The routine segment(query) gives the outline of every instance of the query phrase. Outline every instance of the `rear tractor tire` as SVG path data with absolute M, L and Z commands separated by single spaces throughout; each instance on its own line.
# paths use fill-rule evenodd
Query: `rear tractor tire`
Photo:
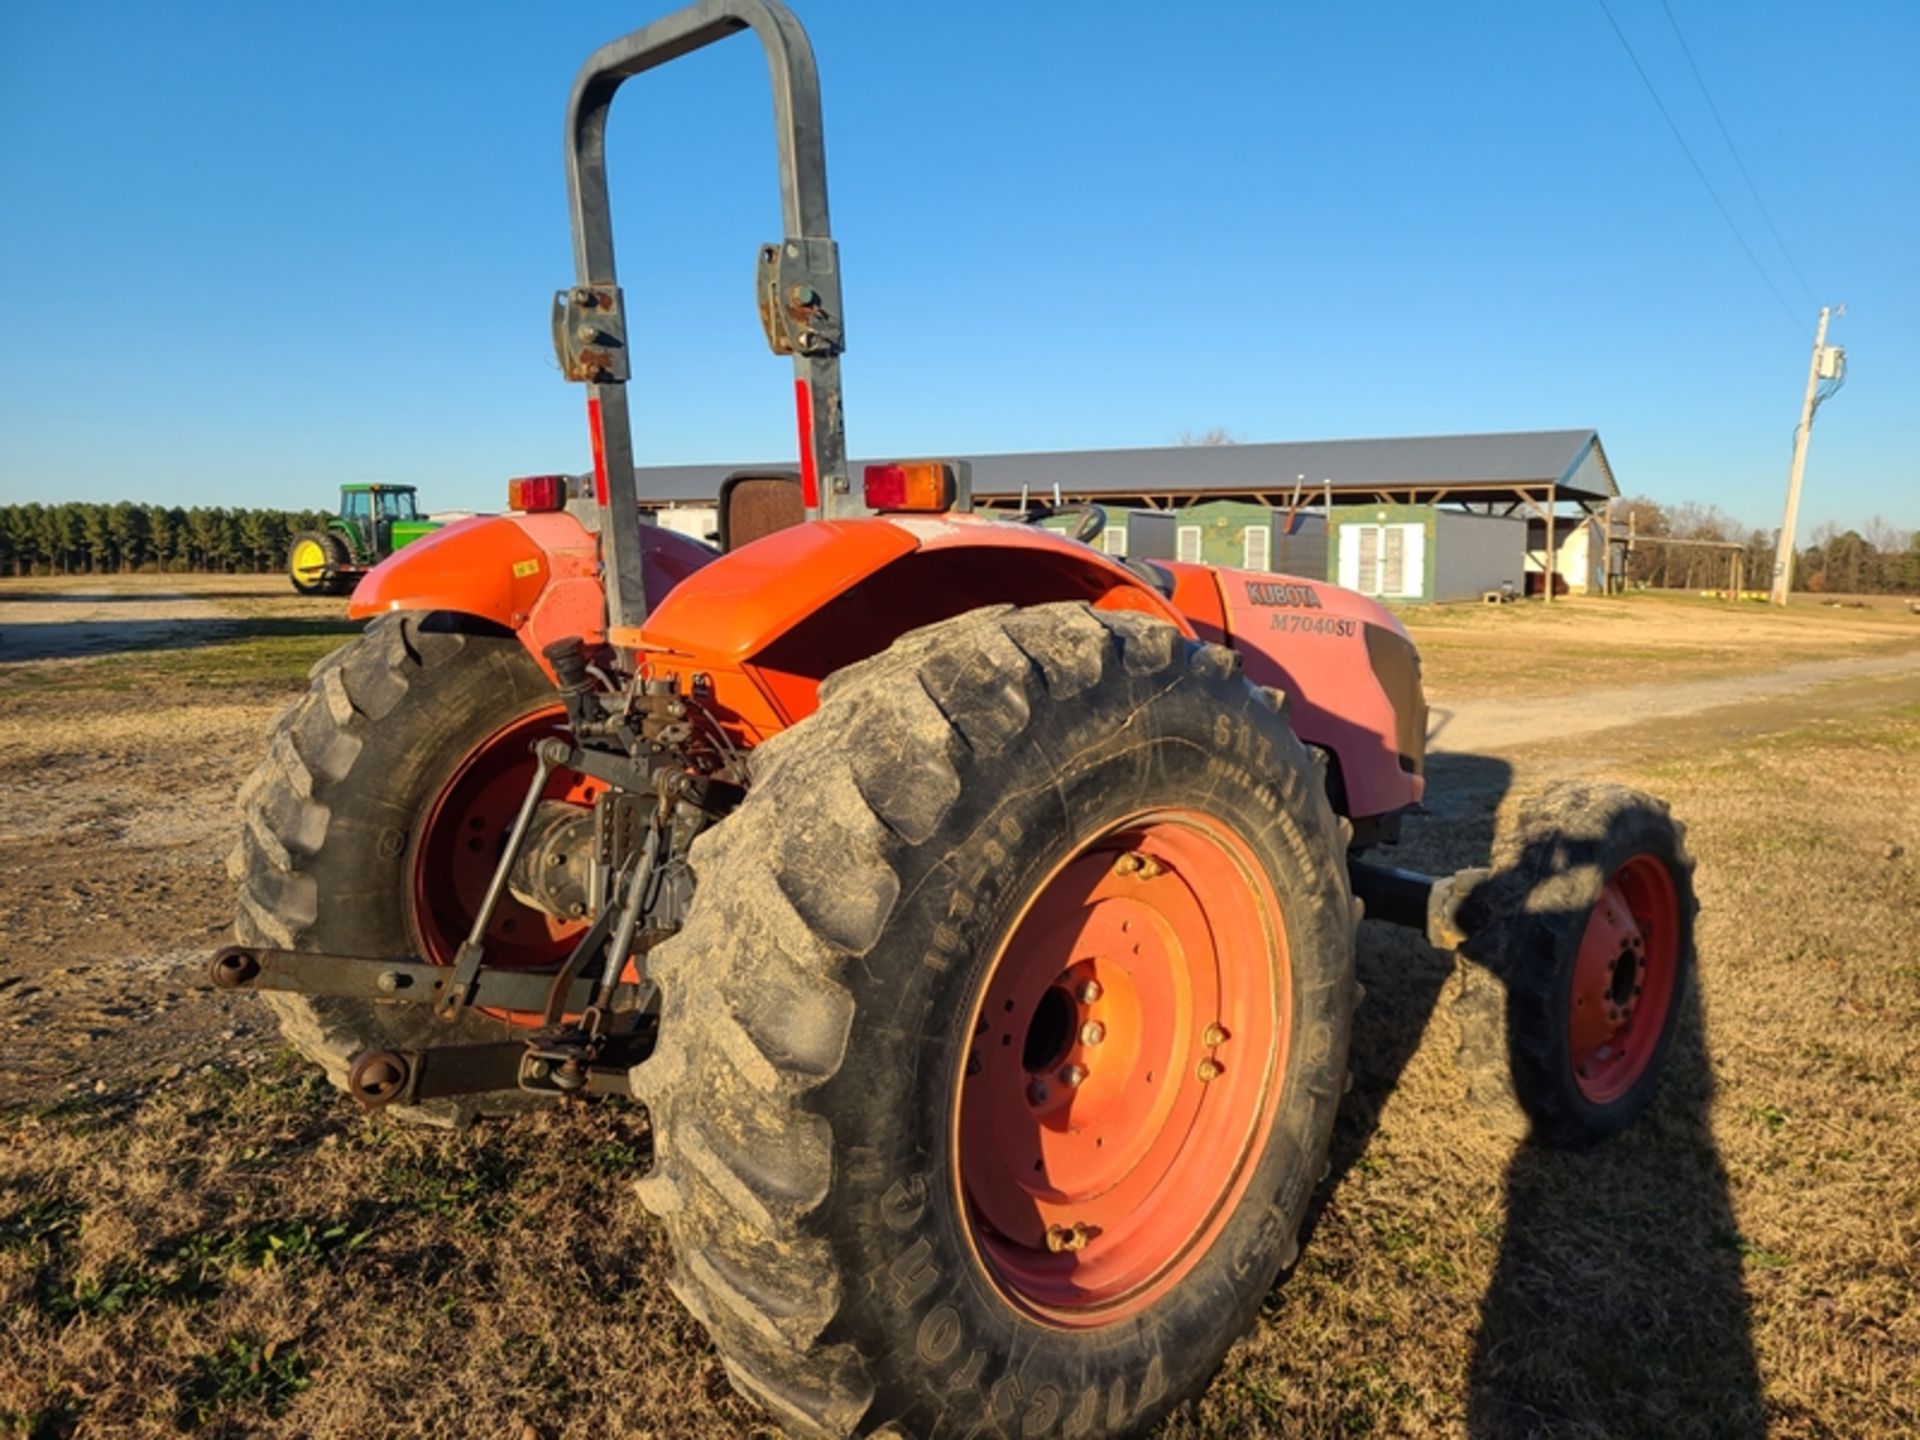
M 240 790 L 241 836 L 227 863 L 238 888 L 237 940 L 242 943 L 365 957 L 412 955 L 451 964 L 533 773 L 532 742 L 564 731 L 564 714 L 544 673 L 514 637 L 462 628 L 462 618 L 434 613 L 384 615 L 314 668 L 310 690 L 273 723 L 267 757 Z M 428 1006 L 265 992 L 288 1040 L 344 1089 L 351 1061 L 363 1051 L 502 1040 L 516 1033 L 508 1022 L 471 1011 L 450 1025 L 437 1020 Z M 534 967 L 554 963 L 579 931 L 507 896 L 488 933 L 490 962 Z M 522 1092 L 498 1092 L 394 1108 L 405 1117 L 445 1125 L 540 1103 Z M 552 780 L 548 798 L 584 802 L 591 787 L 563 770 Z
M 1139 1434 L 1203 1388 L 1287 1264 L 1325 1156 L 1347 1066 L 1355 919 L 1338 823 L 1279 697 L 1246 684 L 1232 653 L 1140 616 L 1058 604 L 977 611 L 918 631 L 827 680 L 816 713 L 755 751 L 747 800 L 692 848 L 697 887 L 687 927 L 649 957 L 663 1002 L 658 1049 L 633 1072 L 656 1129 L 656 1165 L 639 1189 L 673 1241 L 675 1291 L 712 1336 L 736 1385 L 797 1434 L 1108 1436 Z
M 1462 915 L 1469 931 L 1458 1004 L 1470 1098 L 1486 1114 L 1523 1116 L 1535 1141 L 1568 1149 L 1589 1145 L 1625 1130 L 1652 1102 L 1681 1019 L 1695 961 L 1693 861 L 1685 848 L 1683 830 L 1664 803 L 1628 787 L 1566 782 L 1523 804 L 1515 828 L 1496 845 L 1492 874 L 1467 898 Z
M 325 595 L 341 593 L 339 570 L 350 563 L 351 558 L 341 537 L 329 530 L 296 533 L 289 547 L 289 577 L 294 589 L 302 595 Z

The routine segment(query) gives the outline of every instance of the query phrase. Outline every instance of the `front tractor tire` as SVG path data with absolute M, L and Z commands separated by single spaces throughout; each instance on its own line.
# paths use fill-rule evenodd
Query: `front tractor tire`
M 533 772 L 532 743 L 565 730 L 553 686 L 513 636 L 470 628 L 463 618 L 439 613 L 383 616 L 314 667 L 309 692 L 274 721 L 266 758 L 240 790 L 241 836 L 227 863 L 239 890 L 235 932 L 240 943 L 364 957 L 415 956 L 450 964 Z M 351 1062 L 364 1051 L 503 1040 L 515 1032 L 508 1021 L 469 1011 L 451 1025 L 435 1019 L 429 1006 L 265 992 L 288 1040 L 345 1089 Z M 581 926 L 556 921 L 508 896 L 488 933 L 490 964 L 548 966 L 565 953 Z M 402 1116 L 443 1125 L 526 1107 L 531 1098 L 511 1090 L 395 1108 Z M 577 776 L 561 771 L 548 797 L 579 802 L 589 797 Z
M 1286 1264 L 1325 1158 L 1347 1067 L 1355 921 L 1340 827 L 1278 695 L 1246 684 L 1233 654 L 1140 616 L 1058 604 L 978 611 L 916 632 L 827 680 L 816 713 L 755 751 L 747 800 L 692 848 L 697 887 L 686 929 L 651 953 L 663 1005 L 658 1049 L 632 1075 L 655 1126 L 657 1160 L 640 1193 L 673 1242 L 675 1291 L 712 1336 L 737 1387 L 802 1435 L 1136 1435 L 1203 1388 Z
M 1497 842 L 1492 873 L 1467 899 L 1463 914 L 1471 934 L 1461 980 L 1462 1059 L 1472 1101 L 1489 1115 L 1520 1113 L 1538 1143 L 1579 1149 L 1622 1132 L 1651 1104 L 1682 1019 L 1695 961 L 1694 924 L 1698 907 L 1683 829 L 1662 801 L 1614 784 L 1561 783 L 1522 804 L 1516 825 Z

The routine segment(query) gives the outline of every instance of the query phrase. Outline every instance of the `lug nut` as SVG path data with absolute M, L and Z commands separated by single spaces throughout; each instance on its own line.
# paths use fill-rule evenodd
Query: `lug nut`
M 1049 1225 L 1045 1234 L 1046 1248 L 1053 1253 L 1072 1253 L 1084 1249 L 1091 1239 L 1094 1232 L 1083 1222 L 1077 1222 L 1072 1226 Z
M 1084 1082 L 1088 1074 L 1087 1070 L 1083 1066 L 1076 1064 L 1071 1064 L 1064 1067 L 1059 1073 L 1058 1077 L 1061 1083 L 1070 1088 L 1075 1088 Z
M 1216 1059 L 1208 1058 L 1200 1061 L 1196 1069 L 1198 1079 L 1203 1083 L 1207 1083 L 1219 1077 L 1224 1072 L 1224 1068 Z
M 1090 1005 L 1098 1001 L 1103 993 L 1102 988 L 1097 980 L 1087 979 L 1078 986 L 1075 993 L 1080 1003 Z
M 1117 858 L 1113 867 L 1114 873 L 1124 876 L 1131 875 L 1143 879 L 1151 879 L 1164 872 L 1164 867 L 1156 858 L 1137 852 L 1126 852 Z
M 1102 1022 L 1096 1020 L 1087 1022 L 1082 1028 L 1080 1035 L 1082 1043 L 1091 1046 L 1100 1044 L 1104 1041 L 1106 1034 L 1106 1028 Z
M 1229 1033 L 1224 1027 L 1217 1023 L 1212 1023 L 1205 1028 L 1202 1039 L 1204 1044 L 1210 1047 L 1222 1044 L 1229 1038 Z
M 378 974 L 376 982 L 378 987 L 382 992 L 393 993 L 400 989 L 402 978 L 399 972 L 392 970 L 384 970 Z

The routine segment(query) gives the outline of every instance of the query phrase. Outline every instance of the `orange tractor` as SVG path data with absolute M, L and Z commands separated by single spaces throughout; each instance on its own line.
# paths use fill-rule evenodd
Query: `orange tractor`
M 577 282 L 555 298 L 554 337 L 563 374 L 585 385 L 593 474 L 514 481 L 511 514 L 450 524 L 376 567 L 351 602 L 366 631 L 320 664 L 242 794 L 237 943 L 213 959 L 215 984 L 266 993 L 292 1040 L 362 1102 L 445 1123 L 572 1097 L 623 1097 L 646 1108 L 654 1155 L 640 1194 L 673 1243 L 673 1288 L 711 1335 L 735 1383 L 796 1434 L 1132 1435 L 1200 1391 L 1294 1255 L 1346 1081 L 1357 923 L 1363 911 L 1480 955 L 1505 984 L 1509 1084 L 1545 1140 L 1577 1144 L 1618 1130 L 1646 1105 L 1672 1036 L 1693 953 L 1690 866 L 1664 805 L 1611 786 L 1565 790 L 1533 812 L 1492 871 L 1425 877 L 1372 860 L 1422 798 L 1426 717 L 1415 650 L 1391 613 L 1341 588 L 1267 574 L 1111 559 L 1036 521 L 973 514 L 965 466 L 919 459 L 847 472 L 838 358 L 845 343 L 813 56 L 800 24 L 773 0 L 705 0 L 595 52 L 574 82 L 566 131 Z M 756 296 L 771 346 L 795 364 L 798 471 L 734 476 L 724 488 L 718 550 L 638 521 L 627 401 L 629 330 L 614 266 L 603 146 L 609 103 L 625 79 L 749 28 L 771 63 L 786 238 L 759 250 Z

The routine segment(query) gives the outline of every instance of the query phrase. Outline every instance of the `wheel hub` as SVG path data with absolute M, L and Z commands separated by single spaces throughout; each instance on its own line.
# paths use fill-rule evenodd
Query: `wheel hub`
M 540 740 L 565 733 L 565 710 L 555 705 L 523 716 L 477 744 L 457 765 L 427 809 L 412 848 L 413 915 L 424 959 L 450 966 L 479 908 L 536 765 L 531 748 Z M 525 876 L 501 902 L 486 933 L 488 964 L 498 968 L 544 968 L 563 960 L 587 925 L 584 917 L 571 914 L 559 890 L 579 879 L 565 859 L 535 887 Z M 588 822 L 591 802 L 603 786 L 569 770 L 555 769 L 544 795 L 542 835 L 566 832 L 569 809 Z M 552 847 L 532 847 L 543 865 L 565 851 Z M 555 891 L 556 914 L 535 906 L 549 888 Z
M 1656 856 L 1640 855 L 1630 858 L 1611 877 L 1589 915 L 1575 963 L 1569 1006 L 1569 1046 L 1576 1082 L 1587 1099 L 1603 1105 L 1625 1093 L 1651 1061 L 1672 1002 L 1677 960 L 1677 895 L 1671 878 Z
M 1041 887 L 994 963 L 976 1011 L 957 1108 L 958 1169 L 975 1247 L 1001 1290 L 1019 1308 L 1074 1327 L 1106 1323 L 1142 1308 L 1195 1259 L 1240 1185 L 1276 1102 L 1285 1059 L 1287 998 L 1272 957 L 1285 955 L 1278 905 L 1240 840 L 1210 818 L 1180 811 L 1135 822 L 1084 847 Z

